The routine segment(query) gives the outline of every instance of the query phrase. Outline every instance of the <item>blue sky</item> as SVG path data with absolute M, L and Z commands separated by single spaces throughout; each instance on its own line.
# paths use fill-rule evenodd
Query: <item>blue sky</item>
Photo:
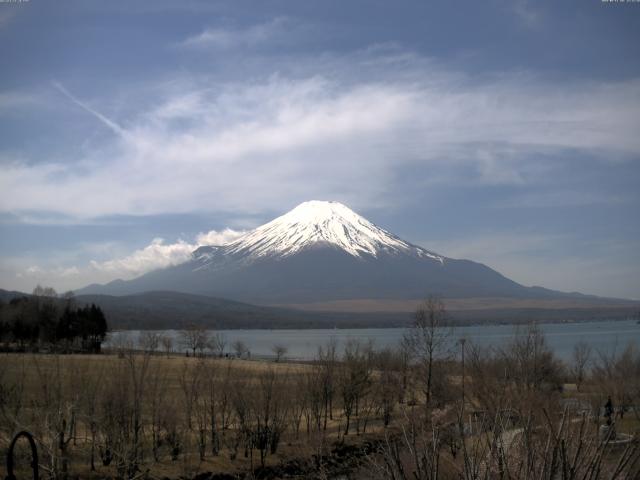
M 490 0 L 486 2 L 290 1 L 232 2 L 162 1 L 32 1 L 0 4 L 0 288 L 30 290 L 39 282 L 63 290 L 135 275 L 185 260 L 196 245 L 224 242 L 310 199 L 340 200 L 371 220 L 406 239 L 448 256 L 481 261 L 523 284 L 609 296 L 640 299 L 640 2 L 608 3 L 597 0 L 539 2 Z

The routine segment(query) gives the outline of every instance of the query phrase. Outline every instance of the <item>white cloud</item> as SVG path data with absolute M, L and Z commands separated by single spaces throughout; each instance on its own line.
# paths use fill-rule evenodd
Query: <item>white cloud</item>
M 69 164 L 12 162 L 0 174 L 0 211 L 18 214 L 30 211 L 46 211 L 81 219 L 120 214 L 135 215 L 210 211 L 256 213 L 266 209 L 283 211 L 308 198 L 334 198 L 358 208 L 392 201 L 398 194 L 389 190 L 388 180 L 399 170 L 410 167 L 415 174 L 429 177 L 435 168 L 461 168 L 480 183 L 522 185 L 539 179 L 531 164 L 557 161 L 554 153 L 568 149 L 594 153 L 605 161 L 640 154 L 640 137 L 634 132 L 640 99 L 640 79 L 614 83 L 574 82 L 570 85 L 554 84 L 521 74 L 505 75 L 477 82 L 412 55 L 400 55 L 373 49 L 352 56 L 321 60 L 317 66 L 300 67 L 294 74 L 220 84 L 194 78 L 173 84 L 173 89 L 134 117 L 117 122 L 103 116 L 93 101 L 90 112 L 119 134 L 87 151 L 87 156 Z M 364 73 L 357 81 L 350 73 L 361 68 Z M 73 97 L 85 109 L 87 105 Z
M 196 238 L 197 245 L 213 245 L 218 246 L 227 244 L 239 238 L 247 232 L 243 231 L 239 231 L 228 228 L 223 229 L 225 230 L 219 231 L 212 230 L 206 233 L 201 233 Z
M 194 246 L 183 241 L 179 241 L 173 244 L 165 244 L 163 239 L 157 237 L 147 246 L 134 252 L 126 257 L 101 262 L 91 261 L 91 268 L 126 278 L 131 278 L 152 270 L 166 267 L 182 263 L 189 259 L 194 248 Z
M 74 103 L 95 117 L 106 126 L 118 135 L 126 136 L 126 132 L 117 124 L 105 116 L 77 98 L 68 91 L 63 85 L 56 81 L 52 82 L 53 86 Z
M 94 282 L 107 282 L 117 279 L 131 279 L 150 271 L 180 264 L 190 259 L 193 251 L 201 245 L 224 245 L 242 236 L 246 232 L 228 228 L 219 231 L 213 230 L 197 234 L 193 242 L 178 240 L 173 243 L 167 243 L 163 238 L 155 238 L 147 245 L 128 254 L 118 256 L 116 252 L 121 250 L 110 242 L 83 245 L 83 250 L 90 254 L 117 255 L 109 260 L 91 260 L 86 266 L 68 265 L 64 266 L 56 265 L 43 266 L 31 263 L 28 268 L 20 267 L 33 259 L 13 259 L 9 261 L 3 260 L 9 270 L 16 272 L 12 275 L 0 275 L 12 279 L 8 287 L 13 288 L 23 288 L 28 291 L 36 284 L 53 285 L 62 290 L 78 288 Z
M 36 266 L 30 266 L 25 270 L 25 274 L 30 275 L 36 275 L 42 273 L 43 271 L 40 267 Z
M 21 271 L 17 272 L 16 275 L 19 278 L 33 279 L 48 278 L 50 277 L 55 278 L 60 278 L 64 279 L 76 277 L 82 274 L 80 269 L 74 266 L 68 267 L 43 268 L 37 265 L 33 265 Z M 38 281 L 37 283 L 43 283 Z
M 223 245 L 240 237 L 244 232 L 227 228 L 221 231 L 212 230 L 205 233 L 201 233 L 196 236 L 195 243 L 190 243 L 183 240 L 168 244 L 161 238 L 156 238 L 148 245 L 124 257 L 99 262 L 94 260 L 90 262 L 91 268 L 111 275 L 115 278 L 133 278 L 149 271 L 179 264 L 189 260 L 193 251 L 200 246 L 207 245 Z
M 239 47 L 250 47 L 262 44 L 275 38 L 280 36 L 285 33 L 288 22 L 286 18 L 279 17 L 267 22 L 253 25 L 243 28 L 210 27 L 206 29 L 199 34 L 189 37 L 179 44 L 179 46 L 189 48 L 208 48 L 227 49 Z

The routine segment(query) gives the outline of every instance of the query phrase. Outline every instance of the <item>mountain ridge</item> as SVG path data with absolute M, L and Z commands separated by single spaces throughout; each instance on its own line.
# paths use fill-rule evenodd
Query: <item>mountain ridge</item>
M 357 301 L 320 305 L 309 304 L 299 305 L 259 306 L 217 298 L 170 291 L 152 291 L 120 296 L 100 295 L 79 295 L 74 299 L 78 305 L 96 304 L 105 312 L 110 330 L 131 329 L 136 330 L 181 329 L 193 324 L 214 329 L 282 329 L 407 327 L 411 322 L 419 299 L 398 302 L 374 301 L 374 305 L 359 306 Z M 556 322 L 625 319 L 636 315 L 640 306 L 640 302 L 592 301 L 577 300 L 544 302 L 539 300 L 527 301 L 508 299 L 467 299 L 460 301 L 449 299 L 444 302 L 451 319 L 458 324 L 515 324 L 533 321 Z M 26 293 L 0 289 L 0 301 L 9 302 L 12 298 L 31 295 Z
M 104 285 L 92 285 L 79 290 L 79 294 L 98 293 L 121 295 L 157 290 L 167 290 L 218 297 L 260 305 L 308 303 L 364 298 L 379 299 L 413 299 L 435 294 L 447 298 L 488 297 L 505 297 L 526 299 L 564 298 L 583 297 L 578 293 L 566 293 L 539 287 L 525 287 L 483 264 L 470 260 L 449 258 L 408 242 L 367 220 L 341 203 L 314 200 L 300 204 L 292 210 L 224 245 L 198 247 L 193 253 L 190 260 L 181 264 L 150 272 L 131 280 L 117 280 Z

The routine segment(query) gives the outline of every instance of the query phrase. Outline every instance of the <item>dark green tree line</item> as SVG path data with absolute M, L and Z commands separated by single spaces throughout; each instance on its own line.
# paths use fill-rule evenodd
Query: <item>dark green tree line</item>
M 7 303 L 0 303 L 0 343 L 4 344 L 5 348 L 23 350 L 28 348 L 32 350 L 47 346 L 53 346 L 56 350 L 73 351 L 99 352 L 108 330 L 107 320 L 101 308 L 93 304 L 84 306 L 76 306 L 73 296 L 69 293 L 60 298 L 53 289 L 37 286 L 32 295 L 13 298 Z

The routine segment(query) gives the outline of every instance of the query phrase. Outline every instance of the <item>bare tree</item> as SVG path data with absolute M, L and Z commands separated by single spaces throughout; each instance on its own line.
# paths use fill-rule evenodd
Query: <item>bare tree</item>
M 415 413 L 403 410 L 403 421 L 400 425 L 402 435 L 393 435 L 385 434 L 385 441 L 379 449 L 379 457 L 370 457 L 377 478 L 392 480 L 436 480 L 441 477 L 440 467 L 441 461 L 441 441 L 439 429 L 433 426 L 427 426 L 416 418 Z
M 603 403 L 603 399 L 609 396 L 613 398 L 613 402 L 616 406 L 616 414 L 622 418 L 628 409 L 632 409 L 636 417 L 640 420 L 640 350 L 635 343 L 630 343 L 619 353 L 615 351 L 608 353 L 598 351 L 598 358 L 594 361 L 593 376 L 596 380 L 597 390 L 600 397 L 597 401 L 600 407 Z
M 199 350 L 201 352 L 208 347 L 209 340 L 209 335 L 207 331 L 204 327 L 195 324 L 190 324 L 185 330 L 180 331 L 181 344 L 186 348 L 192 350 L 194 358 Z
M 371 368 L 370 357 L 371 345 L 364 345 L 356 340 L 349 340 L 345 347 L 343 362 L 339 372 L 339 385 L 342 398 L 343 411 L 346 423 L 345 428 L 344 435 L 348 435 L 350 430 L 351 419 L 354 415 L 358 418 L 360 403 L 370 386 L 371 382 Z
M 304 374 L 304 381 L 306 397 L 306 407 L 303 412 L 306 418 L 306 427 L 307 435 L 311 434 L 312 430 L 318 432 L 322 429 L 322 417 L 324 411 L 326 419 L 326 401 L 325 390 L 321 381 L 322 377 L 322 372 L 317 368 Z
M 89 427 L 90 437 L 90 456 L 89 461 L 91 471 L 96 471 L 95 465 L 96 449 L 99 425 L 98 404 L 102 394 L 103 372 L 104 366 L 100 365 L 91 368 L 88 374 L 84 375 L 80 411 L 85 427 Z
M 230 457 L 233 461 L 237 456 L 240 446 L 244 444 L 244 454 L 245 458 L 252 454 L 253 450 L 253 434 L 251 426 L 251 419 L 253 415 L 253 402 L 250 401 L 251 397 L 247 380 L 241 377 L 234 380 L 231 386 L 231 391 L 230 402 L 233 409 L 235 422 L 234 428 L 231 430 L 233 434 L 229 442 Z
M 547 343 L 544 334 L 538 325 L 533 323 L 526 326 L 523 330 L 518 328 L 513 338 L 503 351 L 506 371 L 519 389 L 529 391 L 540 391 L 543 387 L 560 386 L 562 366 L 556 358 Z
M 413 326 L 405 336 L 406 344 L 410 347 L 413 354 L 425 371 L 423 381 L 425 386 L 426 406 L 429 407 L 432 399 L 432 391 L 434 376 L 434 366 L 437 359 L 442 358 L 447 351 L 450 337 L 452 333 L 452 327 L 447 315 L 445 307 L 441 298 L 434 296 L 430 296 L 419 305 L 415 313 Z
M 209 348 L 213 351 L 214 355 L 220 357 L 224 356 L 225 349 L 227 345 L 227 341 L 224 335 L 218 332 L 212 336 L 209 342 Z
M 206 453 L 208 428 L 210 427 L 209 416 L 211 411 L 211 407 L 207 393 L 207 375 L 210 373 L 205 371 L 200 382 L 194 404 L 194 408 L 197 430 L 197 446 L 200 460 L 204 460 Z
M 333 400 L 337 389 L 336 384 L 336 373 L 338 361 L 337 352 L 337 342 L 335 338 L 331 338 L 324 347 L 320 346 L 318 349 L 317 363 L 319 370 L 319 378 L 322 389 L 322 393 L 324 410 L 324 424 L 323 428 L 326 432 L 328 419 L 333 419 Z
M 379 376 L 373 384 L 374 391 L 372 396 L 378 409 L 382 415 L 384 428 L 388 427 L 391 421 L 391 416 L 396 403 L 399 399 L 398 391 L 402 388 L 402 358 L 401 353 L 397 353 L 389 349 L 384 349 L 374 355 L 374 364 Z
M 123 331 L 113 332 L 110 335 L 109 342 L 115 352 L 116 351 L 119 358 L 123 358 L 134 349 L 134 344 L 130 336 L 130 332 Z
M 286 389 L 287 377 L 286 373 L 276 373 L 272 368 L 261 374 L 258 380 L 258 384 L 252 397 L 253 403 L 251 410 L 253 414 L 252 437 L 254 446 L 259 450 L 261 465 L 264 466 L 266 456 L 277 452 L 281 436 L 285 429 L 288 415 L 289 402 L 286 401 Z
M 232 400 L 232 382 L 234 377 L 231 363 L 228 363 L 221 380 L 221 384 L 218 393 L 218 410 L 220 417 L 220 426 L 223 437 L 231 422 L 232 412 L 231 398 Z
M 70 444 L 75 437 L 75 422 L 78 405 L 75 398 L 71 400 L 68 395 L 80 379 L 75 375 L 69 375 L 61 358 L 56 355 L 53 359 L 53 364 L 45 364 L 44 360 L 36 356 L 32 357 L 37 374 L 37 384 L 40 389 L 39 395 L 36 395 L 32 406 L 36 408 L 39 413 L 39 419 L 35 427 L 34 433 L 43 440 L 39 443 L 43 448 L 46 468 L 52 478 L 67 478 L 69 473 L 70 454 L 69 450 Z
M 160 342 L 160 335 L 156 332 L 146 331 L 141 333 L 139 338 L 138 343 L 141 349 L 148 353 L 153 354 L 159 348 Z
M 167 371 L 157 363 L 152 365 L 149 371 L 147 408 L 148 412 L 148 419 L 151 432 L 151 444 L 153 458 L 157 463 L 160 459 L 160 447 L 162 443 L 162 416 L 167 407 L 167 397 L 166 393 L 168 381 Z
M 581 341 L 574 345 L 574 348 L 572 353 L 571 368 L 571 373 L 576 384 L 577 391 L 579 391 L 587 373 L 588 365 L 591 359 L 592 349 L 588 343 Z
M 193 425 L 193 421 L 196 405 L 199 400 L 201 392 L 201 388 L 205 373 L 203 359 L 199 359 L 194 362 L 184 359 L 178 380 L 182 391 L 184 408 L 184 414 L 187 421 L 187 427 L 191 430 Z
M 232 343 L 232 348 L 238 358 L 241 358 L 247 354 L 248 350 L 248 348 L 245 343 L 241 340 L 237 340 Z
M 397 352 L 398 366 L 401 378 L 401 385 L 398 394 L 398 399 L 399 403 L 405 403 L 407 393 L 414 394 L 413 389 L 409 393 L 409 380 L 411 372 L 411 365 L 413 354 L 413 349 L 411 344 L 408 339 L 406 334 L 402 339 L 398 348 Z
M 171 336 L 167 335 L 162 335 L 160 341 L 167 357 L 169 356 L 172 351 L 173 347 L 173 340 Z
M 175 413 L 180 408 L 176 401 L 177 400 L 169 400 L 166 408 L 159 411 L 160 415 L 160 424 L 164 433 L 163 435 L 162 442 L 168 445 L 170 459 L 174 461 L 178 460 L 179 456 L 183 451 L 184 447 L 184 440 L 186 436 L 179 418 Z
M 535 422 L 535 417 L 530 415 L 523 419 L 523 427 L 505 431 L 504 427 L 509 420 L 502 415 L 497 415 L 487 423 L 482 435 L 469 436 L 463 443 L 465 447 L 460 455 L 446 450 L 447 441 L 444 429 L 434 425 L 426 425 L 406 411 L 400 435 L 387 434 L 376 457 L 370 457 L 377 478 L 393 480 L 436 480 L 440 478 L 457 478 L 466 480 L 493 479 L 515 480 L 520 479 L 620 479 L 630 480 L 638 478 L 638 468 L 640 464 L 640 448 L 633 441 L 616 449 L 611 448 L 608 438 L 601 438 L 597 426 L 587 422 L 587 417 L 570 418 L 566 411 L 556 419 L 547 416 L 542 425 Z
M 308 408 L 308 396 L 306 378 L 304 374 L 300 373 L 300 374 L 295 375 L 292 388 L 293 388 L 293 396 L 291 404 L 291 424 L 297 440 L 299 437 L 300 427 L 303 415 L 304 415 Z
M 149 370 L 150 355 L 146 354 L 142 355 L 129 351 L 123 358 L 111 363 L 109 374 L 104 377 L 99 404 L 99 419 L 100 441 L 98 448 L 103 466 L 115 466 L 116 473 L 119 478 L 134 478 L 139 472 L 144 460 L 144 438 L 146 423 L 146 406 L 149 400 L 147 389 L 149 384 L 147 375 Z
M 205 376 L 205 385 L 207 392 L 204 402 L 208 416 L 210 435 L 211 452 L 214 456 L 218 455 L 220 448 L 220 435 L 219 431 L 221 422 L 218 421 L 220 407 L 220 389 L 221 391 L 217 364 L 214 362 L 209 362 L 207 366 L 208 369 Z
M 148 354 L 138 355 L 131 353 L 127 356 L 128 372 L 130 376 L 130 386 L 132 398 L 131 411 L 131 418 L 132 434 L 130 452 L 127 469 L 130 477 L 138 471 L 138 466 L 142 456 L 143 415 L 143 410 L 146 400 L 146 389 L 147 383 L 146 378 L 148 371 L 150 358 Z
M 286 354 L 288 350 L 287 347 L 281 344 L 274 344 L 272 348 L 272 352 L 274 353 L 275 357 L 275 362 L 279 362 L 283 359 Z

